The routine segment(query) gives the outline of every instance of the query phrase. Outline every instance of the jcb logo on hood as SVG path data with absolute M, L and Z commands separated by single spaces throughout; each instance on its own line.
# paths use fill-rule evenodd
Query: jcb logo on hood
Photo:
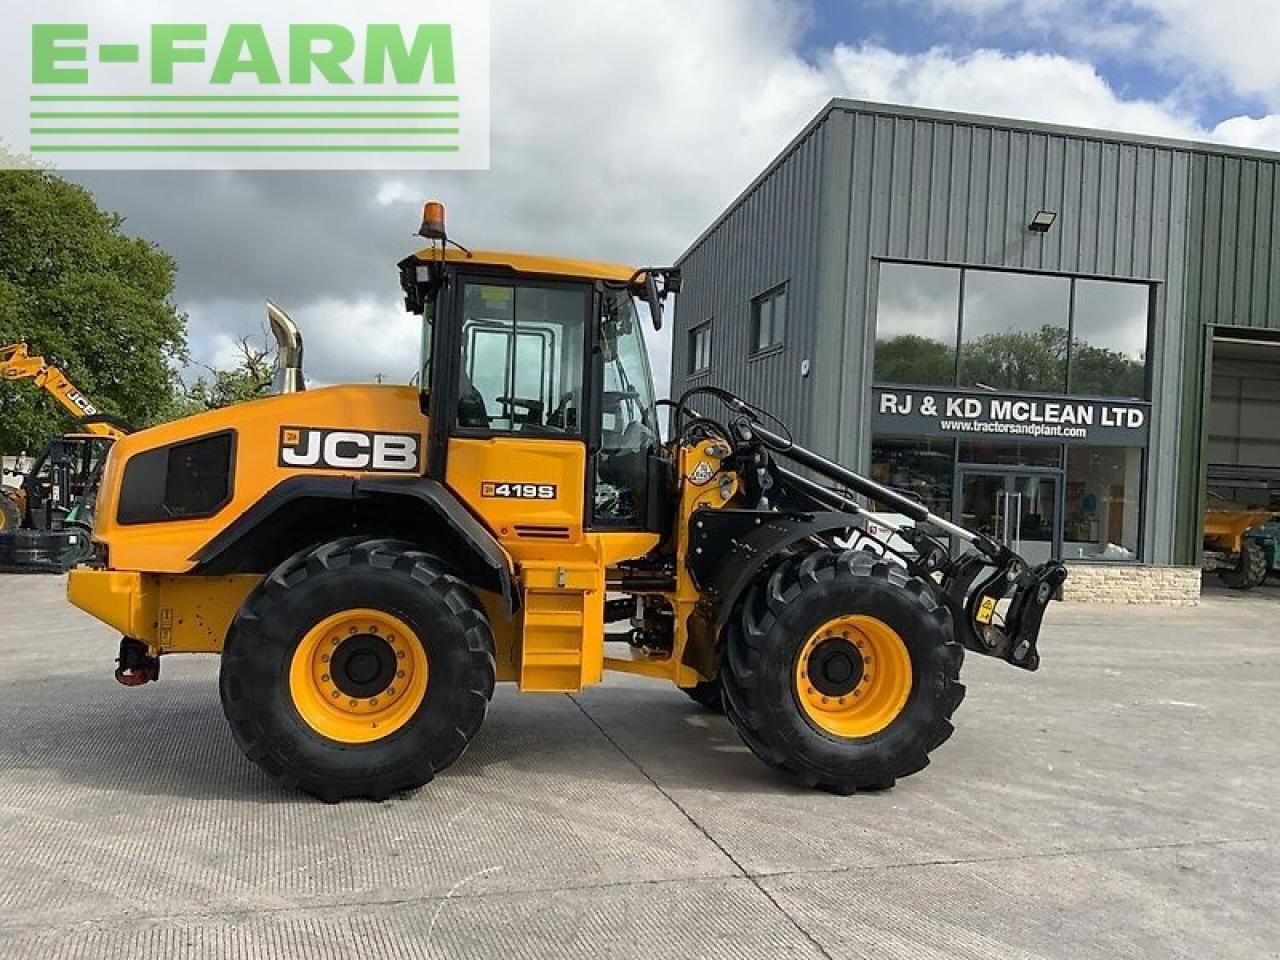
M 410 473 L 419 471 L 421 438 L 416 435 L 325 428 L 283 427 L 281 431 L 279 467 L 380 472 Z

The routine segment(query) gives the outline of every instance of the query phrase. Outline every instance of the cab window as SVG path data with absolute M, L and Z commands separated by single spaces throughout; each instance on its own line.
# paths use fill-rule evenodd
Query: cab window
M 626 290 L 611 290 L 605 297 L 600 332 L 601 355 L 603 362 L 603 389 L 601 399 L 601 444 L 597 458 L 594 497 L 594 518 L 597 525 L 631 527 L 642 526 L 648 492 L 648 459 L 658 442 L 653 385 L 639 316 L 632 296 Z
M 581 436 L 585 334 L 590 289 L 577 287 L 468 281 L 463 284 L 463 313 L 457 426 L 490 432 L 559 436 Z

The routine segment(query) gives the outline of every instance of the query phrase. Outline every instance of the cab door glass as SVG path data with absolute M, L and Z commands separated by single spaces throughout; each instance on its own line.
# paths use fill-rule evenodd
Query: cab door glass
M 583 393 L 585 327 L 589 290 L 584 287 L 520 285 L 471 281 L 464 283 L 462 345 L 457 425 L 489 432 L 555 436 L 581 435 L 580 411 Z
M 601 320 L 600 341 L 603 366 L 601 405 L 601 444 L 596 460 L 594 516 L 598 524 L 641 527 L 644 519 L 648 487 L 648 462 L 651 451 L 659 442 L 652 380 L 640 322 L 632 295 L 622 290 L 608 292 L 604 300 L 604 314 Z

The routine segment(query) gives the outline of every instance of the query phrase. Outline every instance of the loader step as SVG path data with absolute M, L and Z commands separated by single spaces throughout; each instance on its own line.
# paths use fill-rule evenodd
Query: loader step
M 522 595 L 519 685 L 523 691 L 574 692 L 600 679 L 603 667 L 603 639 L 602 632 L 605 590 L 600 566 L 589 562 L 531 563 L 523 566 L 520 573 Z

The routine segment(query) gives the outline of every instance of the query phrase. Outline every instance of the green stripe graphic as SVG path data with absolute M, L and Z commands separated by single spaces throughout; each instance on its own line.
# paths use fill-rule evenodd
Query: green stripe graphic
M 103 44 L 98 47 L 99 62 L 103 64 L 118 63 L 138 63 L 140 59 L 139 47 L 135 44 Z
M 455 95 L 32 95 L 31 102 L 458 102 L 459 97 Z
M 104 112 L 50 111 L 33 111 L 30 115 L 31 119 L 251 119 L 259 118 L 272 119 L 458 119 L 460 114 L 453 112 L 340 111 L 289 111 L 285 112 L 251 111 L 201 111 L 197 112 L 149 111 L 108 111 Z
M 121 127 L 45 127 L 29 129 L 32 135 L 57 135 L 80 134 L 105 135 L 227 135 L 282 134 L 329 135 L 333 134 L 350 135 L 370 134 L 381 135 L 450 135 L 459 133 L 459 128 L 424 128 L 402 127 L 383 128 L 363 127 L 228 127 L 224 128 L 144 127 L 135 128 Z
M 456 145 L 345 145 L 319 144 L 287 145 L 239 144 L 134 144 L 80 145 L 40 144 L 29 147 L 32 153 L 83 152 L 291 152 L 295 153 L 312 152 L 419 152 L 441 153 L 460 152 L 460 147 Z

